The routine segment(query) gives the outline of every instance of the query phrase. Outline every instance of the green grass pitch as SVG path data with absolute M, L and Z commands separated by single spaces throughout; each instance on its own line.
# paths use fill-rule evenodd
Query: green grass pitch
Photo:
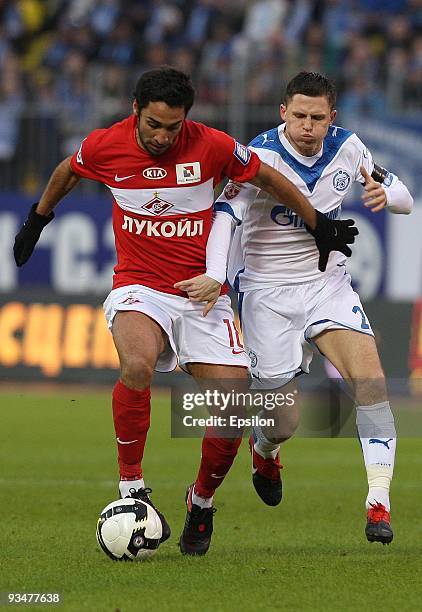
M 216 496 L 215 532 L 209 553 L 203 558 L 184 558 L 176 545 L 185 517 L 184 490 L 196 475 L 199 460 L 200 440 L 170 439 L 170 408 L 168 396 L 156 391 L 144 465 L 146 483 L 153 488 L 153 500 L 166 516 L 173 530 L 171 539 L 160 548 L 154 559 L 141 563 L 113 563 L 96 547 L 95 530 L 97 515 L 106 504 L 117 497 L 116 454 L 108 393 L 68 391 L 53 393 L 0 393 L 0 480 L 1 502 L 0 592 L 61 592 L 61 610 L 82 610 L 227 611 L 316 610 L 327 611 L 419 610 L 422 604 L 422 535 L 421 506 L 422 442 L 417 438 L 400 440 L 392 492 L 395 539 L 391 545 L 369 544 L 364 537 L 366 480 L 358 441 L 350 439 L 293 439 L 284 447 L 283 458 L 284 499 L 278 508 L 267 508 L 256 495 L 251 484 L 248 446 L 244 441 L 232 470 Z M 53 606 L 25 606 L 25 609 L 52 610 Z

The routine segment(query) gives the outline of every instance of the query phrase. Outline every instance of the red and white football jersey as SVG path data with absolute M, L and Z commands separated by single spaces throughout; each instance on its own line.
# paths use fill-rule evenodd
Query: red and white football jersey
M 153 156 L 139 146 L 136 139 L 136 116 L 133 115 L 107 129 L 98 129 L 91 132 L 71 159 L 71 170 L 79 176 L 101 182 L 109 188 L 113 197 L 113 225 L 117 255 L 117 264 L 114 270 L 113 288 L 134 284 L 141 284 L 162 292 L 187 296 L 173 287 L 174 283 L 206 272 L 206 244 L 211 227 L 215 186 L 226 176 L 235 181 L 244 182 L 251 180 L 257 173 L 260 165 L 259 157 L 225 133 L 193 121 L 186 120 L 173 146 L 161 156 Z

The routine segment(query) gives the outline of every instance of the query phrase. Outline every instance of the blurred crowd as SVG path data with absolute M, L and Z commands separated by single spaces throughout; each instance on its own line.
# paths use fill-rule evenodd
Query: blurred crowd
M 324 72 L 336 81 L 339 92 L 338 107 L 343 111 L 377 116 L 391 112 L 412 113 L 422 108 L 422 0 L 16 0 L 0 0 L 0 162 L 11 161 L 22 146 L 32 155 L 39 154 L 30 141 L 37 140 L 37 131 L 49 134 L 48 149 L 53 162 L 76 149 L 81 137 L 94 127 L 106 126 L 129 114 L 133 86 L 141 72 L 166 63 L 185 70 L 192 75 L 197 91 L 197 106 L 223 106 L 232 102 L 234 83 L 243 81 L 242 98 L 251 107 L 279 104 L 284 83 L 301 68 Z M 31 132 L 23 146 L 19 137 Z

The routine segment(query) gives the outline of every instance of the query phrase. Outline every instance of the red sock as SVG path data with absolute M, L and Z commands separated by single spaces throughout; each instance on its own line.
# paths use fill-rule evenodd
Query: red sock
M 113 416 L 118 448 L 118 458 L 121 480 L 133 480 L 142 478 L 141 463 L 150 422 L 150 388 L 140 391 L 127 388 L 119 379 L 114 388 L 112 399 Z
M 201 462 L 195 486 L 195 492 L 198 496 L 207 498 L 212 497 L 216 489 L 221 485 L 233 462 L 236 455 L 242 439 L 241 437 L 233 439 L 223 438 L 208 437 L 211 432 L 208 429 L 202 443 L 202 453 Z

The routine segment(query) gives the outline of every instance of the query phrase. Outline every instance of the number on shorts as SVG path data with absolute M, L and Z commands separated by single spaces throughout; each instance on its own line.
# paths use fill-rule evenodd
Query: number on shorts
M 365 314 L 362 309 L 358 306 L 354 306 L 351 311 L 355 314 L 359 313 L 361 316 L 361 329 L 370 329 L 370 327 L 367 321 Z
M 223 322 L 226 324 L 228 332 L 230 348 L 234 351 L 235 349 L 239 349 L 239 352 L 243 352 L 244 348 L 241 342 L 240 343 L 239 333 L 233 320 L 227 319 L 223 319 Z M 236 341 L 236 346 L 235 344 Z

